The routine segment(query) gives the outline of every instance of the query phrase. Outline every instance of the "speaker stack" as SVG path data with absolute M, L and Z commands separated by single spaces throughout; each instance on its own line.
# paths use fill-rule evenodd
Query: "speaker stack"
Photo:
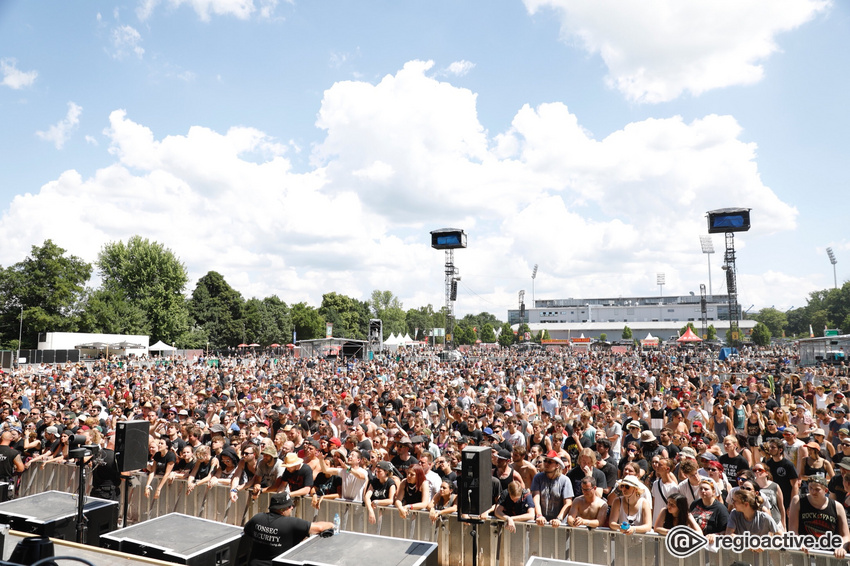
M 137 420 L 135 421 L 120 421 L 116 424 L 115 439 L 115 458 L 119 471 L 123 473 L 146 468 L 149 454 L 149 422 L 145 420 Z
M 492 506 L 492 472 L 491 451 L 490 447 L 469 446 L 463 449 L 461 456 L 461 476 L 458 481 L 459 514 L 464 515 L 479 516 Z

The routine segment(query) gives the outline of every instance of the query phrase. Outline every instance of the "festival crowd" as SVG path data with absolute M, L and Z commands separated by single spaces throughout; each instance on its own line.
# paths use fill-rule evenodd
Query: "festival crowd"
M 372 523 L 380 506 L 394 508 L 403 518 L 413 511 L 428 512 L 432 520 L 456 512 L 461 453 L 466 446 L 490 446 L 492 457 L 492 506 L 482 517 L 503 521 L 509 531 L 525 520 L 542 525 L 614 529 L 625 534 L 665 532 L 680 524 L 689 526 L 710 538 L 718 534 L 838 534 L 850 544 L 846 513 L 850 503 L 850 423 L 847 419 L 850 371 L 843 365 L 798 369 L 791 349 L 747 349 L 721 363 L 712 351 L 666 349 L 649 351 L 471 350 L 461 360 L 442 363 L 431 348 L 400 349 L 368 361 L 248 355 L 189 361 L 173 358 L 112 361 L 19 368 L 0 377 L 0 421 L 0 480 L 14 481 L 27 467 L 67 461 L 70 435 L 79 434 L 110 452 L 117 421 L 146 419 L 151 425 L 145 495 L 156 499 L 167 482 L 185 478 L 188 491 L 226 484 L 235 500 L 239 493 L 281 492 L 309 499 L 315 508 L 334 498 L 364 504 Z M 100 496 L 117 498 L 121 477 L 95 471 L 95 489 Z

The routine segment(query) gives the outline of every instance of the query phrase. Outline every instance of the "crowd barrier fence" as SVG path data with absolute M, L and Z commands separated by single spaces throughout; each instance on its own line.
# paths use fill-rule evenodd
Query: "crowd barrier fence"
M 788 549 L 758 553 L 750 551 L 739 553 L 723 550 L 714 553 L 704 548 L 685 559 L 676 558 L 667 551 L 664 537 L 656 534 L 626 535 L 604 528 L 597 529 L 539 526 L 533 523 L 517 523 L 515 532 L 509 532 L 502 521 L 486 521 L 477 527 L 479 566 L 521 566 L 532 556 L 608 566 L 730 566 L 735 562 L 759 566 L 846 566 L 847 562 L 822 552 L 805 553 Z M 318 510 L 312 507 L 310 498 L 296 498 L 296 516 L 312 521 L 331 521 L 339 513 L 342 530 L 438 543 L 439 563 L 443 566 L 472 566 L 472 525 L 461 522 L 455 514 L 432 523 L 427 512 L 412 512 L 403 520 L 395 507 L 378 508 L 375 523 L 370 523 L 364 505 L 340 500 L 323 500 Z M 185 479 L 164 485 L 158 499 L 144 497 L 147 475 L 138 475 L 129 485 L 128 525 L 176 512 L 240 526 L 257 513 L 267 511 L 270 494 L 262 494 L 254 501 L 246 492 L 240 492 L 236 501 L 231 501 L 229 486 L 200 487 L 187 494 Z M 43 467 L 36 465 L 28 469 L 21 478 L 19 497 L 54 490 L 74 493 L 78 488 L 78 467 L 66 464 L 48 464 Z M 155 477 L 152 484 L 155 492 L 161 479 Z M 123 512 L 123 485 L 119 509 Z

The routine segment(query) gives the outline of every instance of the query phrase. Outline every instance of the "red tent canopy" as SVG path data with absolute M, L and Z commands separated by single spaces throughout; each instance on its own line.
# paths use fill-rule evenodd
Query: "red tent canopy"
M 692 328 L 688 327 L 684 335 L 678 338 L 677 342 L 683 343 L 688 342 L 700 342 L 703 340 L 693 333 Z

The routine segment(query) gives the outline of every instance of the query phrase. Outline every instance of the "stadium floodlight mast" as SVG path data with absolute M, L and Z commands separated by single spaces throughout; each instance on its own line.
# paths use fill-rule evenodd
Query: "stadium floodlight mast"
M 711 263 L 710 255 L 715 253 L 713 242 L 710 235 L 700 235 L 700 241 L 702 252 L 707 255 L 708 263 L 709 287 L 709 296 L 713 295 L 712 294 L 711 271 L 710 267 Z
M 837 260 L 831 247 L 829 247 L 826 249 L 831 265 L 832 263 L 834 274 L 834 288 L 837 289 L 837 279 L 836 268 Z
M 534 284 L 538 270 L 538 264 L 535 264 L 533 268 L 532 275 L 531 274 L 532 284 L 532 308 L 536 307 L 534 291 Z

